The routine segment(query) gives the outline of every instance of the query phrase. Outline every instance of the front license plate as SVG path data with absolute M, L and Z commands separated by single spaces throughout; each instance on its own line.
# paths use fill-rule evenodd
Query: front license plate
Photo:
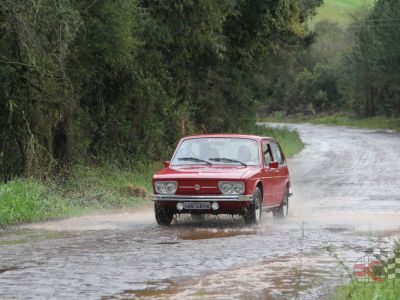
M 184 202 L 183 205 L 184 205 L 184 209 L 211 209 L 210 202 Z

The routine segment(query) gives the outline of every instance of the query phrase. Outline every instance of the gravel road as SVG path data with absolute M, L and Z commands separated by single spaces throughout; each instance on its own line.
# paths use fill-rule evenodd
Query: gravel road
M 112 213 L 106 215 L 88 216 L 53 222 L 26 225 L 0 231 L 0 299 L 208 299 L 325 299 L 340 284 L 348 281 L 354 264 L 367 248 L 391 249 L 394 238 L 399 237 L 400 227 L 400 134 L 386 131 L 304 124 L 291 126 L 298 129 L 306 146 L 302 152 L 288 161 L 293 184 L 289 215 L 286 220 L 275 220 L 268 213 L 260 226 L 245 227 L 240 218 L 209 218 L 202 222 L 180 217 L 171 227 L 163 228 L 156 226 L 151 207 Z

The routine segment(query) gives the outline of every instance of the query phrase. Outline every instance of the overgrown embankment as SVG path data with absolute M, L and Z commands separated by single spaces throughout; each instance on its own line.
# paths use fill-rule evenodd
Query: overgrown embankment
M 39 221 L 88 213 L 99 210 L 131 207 L 148 203 L 145 196 L 152 192 L 151 179 L 155 171 L 161 167 L 161 162 L 145 163 L 123 169 L 112 165 L 102 166 L 76 165 L 72 167 L 62 175 L 58 175 L 44 181 L 36 180 L 32 178 L 12 180 L 6 183 L 0 184 L 0 226 Z M 282 128 L 282 129 L 262 127 L 255 127 L 252 133 L 275 137 L 281 144 L 288 157 L 298 152 L 304 147 L 297 131 Z
M 50 179 L 43 181 L 36 180 L 32 178 L 12 180 L 6 183 L 0 184 L 0 226 L 39 221 L 88 213 L 98 210 L 121 208 L 144 204 L 146 196 L 151 187 L 151 177 L 153 173 L 161 165 L 156 163 L 148 163 L 124 170 L 117 167 L 109 166 L 96 167 L 85 165 L 75 165 L 66 174 L 54 176 Z

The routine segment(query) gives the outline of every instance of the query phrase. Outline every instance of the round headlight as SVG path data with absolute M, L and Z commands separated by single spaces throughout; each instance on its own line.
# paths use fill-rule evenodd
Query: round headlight
M 240 194 L 244 193 L 244 185 L 242 184 L 234 184 L 233 190 L 235 192 L 233 193 Z
M 231 193 L 232 191 L 232 185 L 229 183 L 224 183 L 222 186 L 222 192 L 225 194 Z
M 177 190 L 177 182 L 173 181 L 156 181 L 154 184 L 155 189 L 156 193 L 161 194 L 175 194 Z
M 168 183 L 166 186 L 166 192 L 170 194 L 174 194 L 175 193 L 177 188 L 176 184 L 172 183 Z
M 221 192 L 222 193 L 226 195 L 238 195 L 243 194 L 245 190 L 245 186 L 243 182 L 239 181 L 222 181 L 218 183 L 219 188 Z

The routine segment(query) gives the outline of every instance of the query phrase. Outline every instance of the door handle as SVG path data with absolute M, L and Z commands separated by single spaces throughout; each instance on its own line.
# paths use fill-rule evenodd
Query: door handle
M 273 172 L 275 173 L 279 173 L 279 169 L 278 169 Z

